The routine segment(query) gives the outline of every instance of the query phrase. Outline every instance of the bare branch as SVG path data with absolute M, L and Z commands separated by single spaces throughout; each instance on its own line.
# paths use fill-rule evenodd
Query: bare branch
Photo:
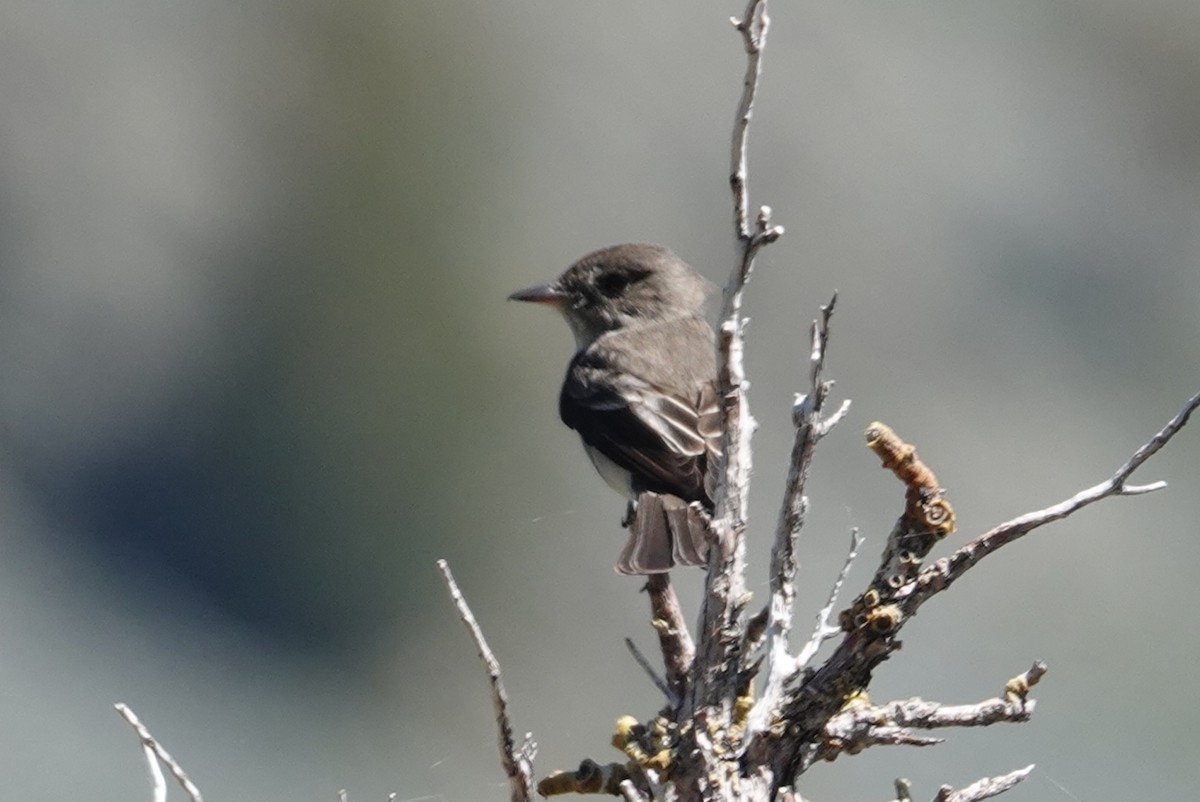
M 153 802 L 166 802 L 167 796 L 167 788 L 165 778 L 162 772 L 160 764 L 153 749 L 143 742 L 143 751 L 151 781 Z
M 1034 763 L 1023 768 L 994 778 L 983 778 L 969 786 L 959 790 L 955 790 L 949 786 L 942 786 L 933 798 L 933 802 L 975 802 L 996 796 L 1012 788 L 1025 779 L 1034 770 Z
M 747 57 L 747 67 L 732 138 L 731 175 L 736 235 L 741 254 L 725 288 L 718 337 L 718 389 L 722 429 L 722 462 L 714 500 L 714 546 L 711 550 L 701 620 L 700 665 L 704 670 L 695 672 L 687 704 L 688 712 L 721 704 L 720 689 L 731 687 L 741 662 L 736 657 L 742 642 L 741 614 L 749 599 L 745 584 L 745 540 L 751 461 L 750 438 L 754 425 L 747 403 L 743 353 L 744 320 L 741 315 L 741 299 L 758 249 L 780 237 L 783 229 L 770 223 L 770 207 L 761 207 L 753 232 L 748 221 L 748 185 L 747 144 L 748 128 L 761 70 L 761 57 L 769 27 L 766 0 L 748 0 L 743 17 L 733 23 L 742 35 Z
M 821 317 L 813 322 L 810 329 L 809 387 L 806 395 L 798 396 L 792 410 L 796 432 L 785 490 L 770 560 L 770 597 L 766 630 L 766 677 L 761 696 L 750 713 L 747 729 L 752 734 L 765 728 L 783 696 L 786 682 L 795 674 L 797 661 L 788 651 L 788 641 L 791 630 L 795 597 L 795 576 L 799 566 L 795 552 L 799 532 L 803 526 L 808 504 L 804 492 L 816 445 L 834 425 L 820 417 L 833 383 L 821 380 L 829 335 L 829 326 L 837 298 L 836 293 L 829 303 L 821 308 Z
M 663 678 L 659 676 L 647 659 L 631 638 L 627 637 L 623 640 L 633 658 L 648 676 L 653 684 L 660 690 L 673 706 L 677 701 Z
M 802 772 L 819 760 L 830 761 L 842 754 L 856 754 L 869 746 L 902 744 L 923 746 L 938 743 L 940 739 L 917 736 L 913 730 L 964 727 L 988 726 L 1000 722 L 1026 722 L 1034 712 L 1035 702 L 1028 698 L 1029 689 L 1038 683 L 1047 670 L 1046 665 L 1038 660 L 1030 669 L 1005 682 L 1003 698 L 992 698 L 976 704 L 952 706 L 922 700 L 917 698 L 891 702 L 884 705 L 871 705 L 864 695 L 853 698 L 827 719 L 820 733 L 801 744 L 797 769 Z
M 822 745 L 817 754 L 818 759 L 829 761 L 844 753 L 853 755 L 870 746 L 912 746 L 921 747 L 934 746 L 944 743 L 945 739 L 936 737 L 917 735 L 910 729 L 889 725 L 878 725 L 865 728 L 861 733 L 855 733 L 855 739 L 848 743 L 843 743 L 834 738 Z
M 647 575 L 646 590 L 650 598 L 652 613 L 651 623 L 658 635 L 666 672 L 665 682 L 669 690 L 667 695 L 672 707 L 676 707 L 686 694 L 689 676 L 695 656 L 695 645 L 690 634 L 680 603 L 667 573 Z
M 1065 518 L 1088 505 L 1114 495 L 1137 495 L 1165 487 L 1164 481 L 1142 486 L 1126 486 L 1126 482 L 1132 473 L 1171 440 L 1187 423 L 1190 416 L 1200 405 L 1200 392 L 1187 401 L 1183 407 L 1163 428 L 1141 447 L 1110 478 L 1055 505 L 1025 514 L 1006 522 L 979 536 L 960 548 L 950 557 L 939 560 L 922 570 L 915 581 L 909 583 L 897 593 L 897 598 L 906 597 L 903 607 L 910 616 L 928 599 L 944 590 L 987 555 L 1043 525 Z
M 833 428 L 845 418 L 848 413 L 851 406 L 851 399 L 844 399 L 839 407 L 836 411 L 821 422 L 822 436 L 829 433 Z
M 166 797 L 166 790 L 162 775 L 156 764 L 165 765 L 180 786 L 193 802 L 204 802 L 199 788 L 188 777 L 181 766 L 161 745 L 140 721 L 129 706 L 123 703 L 118 703 L 113 706 L 135 732 L 141 741 L 150 769 L 156 802 L 160 802 Z
M 749 200 L 748 183 L 748 157 L 747 148 L 749 127 L 758 85 L 761 75 L 761 58 L 770 24 L 766 0 L 750 0 L 741 19 L 732 18 L 731 22 L 742 35 L 747 58 L 747 62 L 742 92 L 736 113 L 732 142 L 730 182 L 734 200 L 735 230 L 740 241 L 746 244 L 753 239 L 748 217 Z M 752 255 L 745 263 L 741 283 L 747 281 Z M 759 227 L 761 231 L 767 227 L 764 220 Z M 781 228 L 771 239 L 777 238 L 782 232 Z M 763 207 L 769 222 L 769 209 Z
M 883 603 L 877 588 L 869 588 L 842 617 L 846 636 L 822 666 L 792 691 L 782 707 L 782 717 L 790 722 L 796 734 L 787 738 L 793 744 L 788 757 L 777 762 L 780 774 L 793 776 L 807 768 L 816 756 L 815 742 L 830 719 L 840 711 L 848 689 L 868 687 L 873 669 L 898 647 L 896 635 L 901 627 L 930 598 L 946 589 L 983 557 L 1042 525 L 1066 517 L 1086 505 L 1112 495 L 1120 495 L 1129 476 L 1181 430 L 1200 403 L 1198 393 L 1149 441 L 1143 446 L 1109 479 L 1057 505 L 1013 519 L 976 538 L 949 557 L 925 567 L 912 579 L 900 585 L 891 596 L 891 603 Z M 747 747 L 757 757 L 769 744 L 761 737 Z
M 787 736 L 793 746 L 788 757 L 777 761 L 780 774 L 793 776 L 807 768 L 816 757 L 816 742 L 829 720 L 840 711 L 848 689 L 867 688 L 873 669 L 897 648 L 896 633 L 924 602 L 946 588 L 988 554 L 1044 524 L 1066 517 L 1084 506 L 1112 495 L 1119 495 L 1131 473 L 1170 440 L 1187 422 L 1190 415 L 1200 404 L 1200 394 L 1195 396 L 1149 441 L 1138 450 L 1111 478 L 1053 507 L 1023 515 L 997 527 L 960 548 L 955 554 L 929 565 L 895 591 L 891 603 L 882 603 L 877 587 L 868 589 L 842 617 L 846 636 L 822 666 L 789 695 L 782 708 L 782 716 L 791 723 L 795 736 Z M 761 737 L 747 747 L 756 755 L 769 744 Z
M 893 702 L 875 709 L 876 714 L 900 726 L 927 729 L 988 726 L 998 723 L 1017 723 L 1029 720 L 1035 708 L 1034 700 L 1017 702 L 994 698 L 968 705 L 945 705 L 916 698 Z M 841 717 L 831 720 L 831 725 Z
M 882 745 L 930 746 L 942 743 L 945 739 L 918 735 L 914 730 L 985 726 L 1000 723 L 1022 723 L 1029 720 L 1035 708 L 1034 701 L 990 699 L 973 705 L 948 706 L 915 698 L 909 700 L 895 701 L 882 706 L 863 704 L 856 705 L 831 719 L 825 730 L 825 740 L 817 751 L 816 759 L 831 761 L 843 753 L 854 755 L 871 746 Z
M 825 641 L 836 636 L 842 632 L 840 627 L 829 624 L 833 609 L 836 605 L 838 596 L 864 540 L 855 527 L 851 533 L 851 545 L 841 570 L 832 588 L 826 605 L 818 612 L 815 629 L 807 644 L 796 657 L 794 671 L 801 672 L 805 669 Z
M 499 731 L 499 743 L 502 765 L 510 783 L 510 797 L 513 802 L 530 802 L 533 793 L 532 760 L 536 748 L 527 735 L 524 745 L 518 749 L 515 744 L 512 727 L 507 712 L 507 697 L 501 678 L 500 665 L 486 642 L 482 631 L 458 586 L 445 559 L 438 559 L 437 564 L 460 617 L 475 643 L 478 654 L 487 671 L 492 690 L 493 706 Z
M 1158 481 L 1145 485 L 1122 485 L 1116 492 L 1117 495 L 1129 496 L 1146 494 L 1167 488 L 1167 482 L 1163 481 Z

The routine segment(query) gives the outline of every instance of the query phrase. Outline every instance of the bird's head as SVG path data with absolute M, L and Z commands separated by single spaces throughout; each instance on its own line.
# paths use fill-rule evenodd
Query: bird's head
M 580 349 L 585 348 L 605 332 L 619 328 L 701 314 L 705 299 L 714 286 L 668 249 L 652 244 L 621 244 L 588 254 L 573 264 L 554 281 L 513 293 L 508 299 L 547 304 L 557 308 L 568 322 Z

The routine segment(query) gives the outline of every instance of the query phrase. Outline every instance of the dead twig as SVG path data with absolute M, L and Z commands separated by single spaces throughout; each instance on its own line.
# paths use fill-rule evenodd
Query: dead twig
M 831 590 L 827 603 L 817 614 L 815 627 L 810 639 L 795 658 L 794 674 L 805 670 L 823 643 L 841 633 L 842 629 L 829 623 L 841 589 L 843 586 L 864 539 L 859 533 L 857 527 L 851 530 L 851 544 L 841 570 Z
M 676 708 L 686 696 L 689 678 L 695 656 L 696 649 L 680 604 L 668 573 L 648 575 L 645 588 L 650 598 L 652 613 L 651 623 L 658 636 L 665 668 L 665 681 L 668 689 L 667 696 L 672 708 Z
M 513 802 L 530 802 L 533 795 L 532 762 L 536 747 L 528 735 L 520 748 L 516 746 L 507 709 L 507 697 L 502 680 L 499 663 L 488 645 L 480 627 L 457 584 L 445 559 L 438 559 L 437 564 L 442 574 L 449 593 L 463 622 L 475 643 L 479 657 L 487 671 L 492 691 L 493 706 L 499 733 L 499 744 L 502 765 L 510 783 L 510 797 Z
M 747 401 L 743 351 L 745 321 L 741 313 L 742 296 L 759 249 L 782 236 L 783 229 L 770 223 L 770 207 L 762 206 L 756 218 L 756 227 L 751 229 L 748 214 L 748 130 L 761 73 L 761 58 L 770 24 L 766 0 L 749 0 L 742 17 L 730 20 L 741 34 L 748 60 L 732 136 L 730 182 L 733 195 L 735 232 L 741 253 L 724 290 L 718 337 L 718 389 L 722 427 L 722 463 L 714 501 L 715 548 L 711 549 L 701 618 L 703 631 L 700 637 L 701 667 L 690 691 L 690 710 L 721 705 L 721 690 L 732 685 L 739 663 L 734 657 L 741 644 L 741 613 L 746 603 L 744 532 L 747 518 L 751 460 L 750 437 L 754 427 Z
M 623 640 L 627 648 L 636 663 L 640 666 L 650 679 L 653 684 L 660 690 L 672 705 L 677 701 L 665 680 L 655 671 L 653 667 L 631 638 L 627 637 Z
M 969 786 L 956 790 L 949 786 L 942 786 L 933 798 L 933 802 L 975 802 L 996 796 L 1012 788 L 1028 777 L 1034 767 L 1034 763 L 1025 767 L 1001 776 L 981 779 Z
M 804 492 L 816 446 L 848 411 L 848 399 L 829 419 L 822 418 L 825 402 L 833 386 L 833 381 L 824 381 L 821 376 L 827 351 L 831 320 L 837 298 L 836 293 L 827 305 L 821 307 L 821 317 L 813 321 L 810 331 L 809 385 L 805 394 L 797 396 L 792 410 L 796 430 L 789 470 L 770 560 L 770 594 L 766 627 L 765 680 L 761 695 L 749 716 L 747 730 L 752 734 L 765 728 L 784 695 L 786 683 L 796 674 L 798 660 L 790 654 L 788 640 L 791 631 L 795 596 L 795 578 L 798 568 L 796 544 L 807 513 L 808 500 Z M 840 585 L 840 579 L 835 585 L 835 594 Z
M 972 540 L 949 557 L 939 560 L 923 569 L 915 579 L 897 592 L 896 598 L 901 599 L 905 614 L 911 615 L 930 598 L 944 590 L 986 556 L 1044 525 L 1067 517 L 1089 505 L 1112 496 L 1139 495 L 1166 488 L 1166 482 L 1161 481 L 1139 486 L 1127 485 L 1127 480 L 1137 469 L 1171 440 L 1187 423 L 1191 415 L 1200 405 L 1200 392 L 1187 401 L 1180 411 L 1157 433 L 1137 450 L 1110 478 L 1055 505 L 1027 513 L 997 526 Z
M 198 787 L 190 780 L 180 764 L 168 753 L 141 722 L 129 706 L 123 703 L 118 703 L 113 706 L 135 732 L 141 741 L 151 776 L 155 802 L 163 802 L 166 798 L 166 785 L 158 764 L 165 765 L 179 785 L 193 802 L 203 802 L 203 797 Z
M 823 732 L 824 741 L 817 755 L 818 759 L 830 761 L 844 753 L 856 754 L 871 745 L 931 745 L 940 743 L 942 739 L 919 736 L 912 731 L 957 727 L 989 726 L 998 723 L 1016 723 L 1028 721 L 1034 712 L 1035 701 L 1027 698 L 1028 690 L 1039 681 L 1046 671 L 1045 663 L 1036 662 L 1030 669 L 1005 683 L 1004 695 L 968 705 L 947 705 L 915 698 L 890 702 L 886 704 L 852 703 L 829 720 Z

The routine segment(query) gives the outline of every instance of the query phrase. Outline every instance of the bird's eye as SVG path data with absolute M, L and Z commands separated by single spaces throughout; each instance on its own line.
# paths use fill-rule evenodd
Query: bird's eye
M 601 293 L 608 297 L 614 297 L 620 295 L 629 285 L 642 279 L 646 276 L 645 272 L 618 270 L 604 273 L 597 278 L 596 284 Z
M 626 275 L 618 273 L 608 273 L 600 276 L 597 280 L 597 286 L 601 293 L 606 296 L 611 297 L 618 295 L 628 285 L 629 280 Z

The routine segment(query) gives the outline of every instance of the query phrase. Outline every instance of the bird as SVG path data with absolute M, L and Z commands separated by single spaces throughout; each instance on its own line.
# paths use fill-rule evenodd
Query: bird
M 576 350 L 568 365 L 558 401 L 561 421 L 579 434 L 586 453 L 602 478 L 630 502 L 624 522 L 630 529 L 629 538 L 616 563 L 617 572 L 634 575 L 662 574 L 674 566 L 706 564 L 715 484 L 721 458 L 720 414 L 717 401 L 714 333 L 704 317 L 704 303 L 714 286 L 670 250 L 656 244 L 613 245 L 583 256 L 552 281 L 512 293 L 508 299 L 548 305 L 562 314 L 575 338 Z

